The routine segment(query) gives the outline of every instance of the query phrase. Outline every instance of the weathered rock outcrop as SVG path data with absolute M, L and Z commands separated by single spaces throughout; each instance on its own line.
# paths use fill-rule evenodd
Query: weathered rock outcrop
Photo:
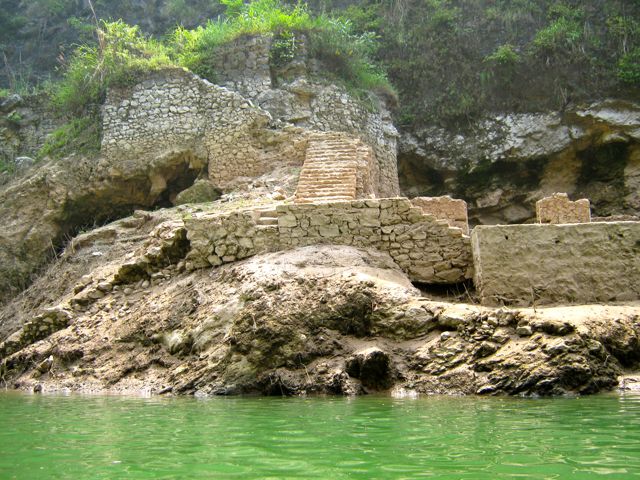
M 343 246 L 310 246 L 284 252 L 267 254 L 212 269 L 185 272 L 179 243 L 181 223 L 161 212 L 151 215 L 140 214 L 80 237 L 58 262 L 3 312 L 29 321 L 0 346 L 1 378 L 11 387 L 46 391 L 137 392 L 212 395 L 243 393 L 286 395 L 309 393 L 355 394 L 395 388 L 425 393 L 468 394 L 536 394 L 591 393 L 614 387 L 623 371 L 640 366 L 640 306 L 598 306 L 511 310 L 432 301 L 422 296 L 386 254 Z M 124 248 L 135 253 L 123 262 L 121 253 Z M 55 283 L 54 293 L 43 287 Z
M 0 95 L 0 165 L 6 166 L 9 172 L 0 172 L 0 185 L 7 183 L 14 174 L 22 174 L 34 163 L 34 159 L 39 149 L 44 143 L 46 138 L 61 122 L 48 108 L 46 95 L 31 95 L 25 99 L 15 93 L 4 97 Z
M 559 113 L 503 114 L 474 123 L 467 131 L 454 131 L 436 127 L 427 128 L 413 134 L 404 134 L 400 140 L 399 170 L 403 192 L 409 196 L 453 193 L 469 202 L 471 222 L 475 224 L 520 223 L 535 218 L 535 201 L 556 192 L 567 192 L 573 198 L 589 198 L 592 203 L 594 216 L 640 215 L 640 201 L 638 197 L 640 154 L 640 105 L 629 102 L 610 100 L 589 105 L 569 108 Z

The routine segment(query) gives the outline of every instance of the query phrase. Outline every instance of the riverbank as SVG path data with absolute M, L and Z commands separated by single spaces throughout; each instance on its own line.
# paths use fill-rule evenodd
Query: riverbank
M 123 259 L 123 244 L 131 251 L 131 238 L 121 234 L 115 239 L 100 229 L 78 238 L 74 252 L 58 261 L 22 295 L 3 309 L 4 317 L 32 319 L 2 344 L 4 381 L 9 387 L 29 391 L 65 391 L 118 394 L 211 395 L 261 394 L 268 395 L 359 394 L 400 390 L 413 394 L 483 395 L 500 394 L 532 396 L 594 393 L 614 389 L 623 374 L 631 374 L 639 359 L 640 302 L 614 305 L 556 306 L 541 308 L 488 308 L 474 303 L 470 292 L 459 298 L 428 297 L 411 284 L 405 273 L 384 252 L 343 246 L 313 246 L 262 255 L 215 268 L 187 271 L 182 263 L 160 266 L 152 278 L 106 287 L 95 275 L 126 271 L 135 275 L 136 258 Z M 34 313 L 52 297 L 59 303 L 38 316 Z M 174 245 L 175 236 L 165 235 L 161 249 Z M 82 284 L 98 284 L 95 290 Z

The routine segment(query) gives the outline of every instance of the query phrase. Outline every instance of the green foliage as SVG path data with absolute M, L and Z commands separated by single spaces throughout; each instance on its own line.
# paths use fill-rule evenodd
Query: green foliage
M 275 36 L 272 43 L 270 51 L 270 62 L 273 66 L 278 67 L 282 66 L 290 62 L 295 58 L 296 48 L 296 37 L 294 33 L 290 31 L 283 31 Z
M 12 170 L 12 165 L 9 165 L 11 164 L 5 162 L 1 157 L 0 159 L 0 173 L 9 172 L 13 171 Z
M 575 21 L 581 21 L 584 17 L 585 14 L 583 9 L 575 5 L 568 5 L 564 3 L 560 2 L 551 5 L 548 10 L 548 17 L 553 20 L 562 19 L 567 19 Z
M 640 21 L 632 17 L 618 14 L 608 16 L 606 23 L 610 35 L 616 39 L 620 46 L 621 51 L 625 54 L 627 53 L 629 45 L 633 43 L 637 43 L 640 39 Z
M 274 34 L 280 43 L 278 47 L 283 54 L 287 48 L 283 42 L 292 42 L 291 31 L 308 31 L 325 28 L 328 22 L 325 17 L 312 17 L 303 2 L 293 7 L 286 6 L 277 0 L 258 0 L 245 4 L 240 0 L 223 0 L 227 8 L 226 18 L 215 21 L 210 21 L 203 27 L 201 26 L 192 30 L 178 26 L 170 36 L 170 44 L 176 63 L 183 66 L 208 79 L 214 80 L 215 74 L 211 69 L 211 59 L 219 47 L 243 35 Z
M 6 116 L 6 120 L 10 123 L 14 125 L 18 125 L 22 119 L 22 116 L 16 111 L 12 112 Z
M 617 65 L 617 76 L 624 82 L 640 86 L 640 48 L 635 48 L 622 56 Z
M 47 139 L 44 145 L 38 152 L 36 156 L 38 160 L 48 157 L 55 158 L 60 158 L 73 153 L 94 153 L 99 151 L 100 147 L 100 141 L 99 122 L 97 116 L 90 115 L 85 117 L 74 119 L 55 130 Z
M 452 0 L 427 0 L 426 3 L 430 9 L 430 13 L 427 18 L 428 25 L 433 29 L 438 30 L 448 30 L 457 28 L 458 24 L 457 23 L 461 14 L 460 8 L 454 6 Z
M 79 114 L 101 102 L 108 86 L 132 84 L 144 74 L 160 68 L 173 65 L 166 47 L 154 40 L 144 37 L 136 26 L 129 26 L 120 20 L 115 22 L 102 21 L 97 33 L 98 45 L 84 45 L 77 48 L 71 60 L 68 64 L 62 81 L 56 87 L 53 98 L 53 104 L 60 110 L 66 113 Z
M 335 19 L 328 22 L 327 28 L 310 33 L 310 50 L 313 57 L 321 60 L 327 71 L 336 78 L 343 80 L 355 94 L 362 97 L 362 92 L 373 91 L 385 97 L 393 103 L 397 102 L 397 95 L 387 78 L 385 72 L 373 62 L 372 57 L 376 48 L 375 43 L 376 35 L 370 31 L 358 35 L 351 32 L 351 24 L 347 21 Z
M 492 54 L 485 57 L 485 61 L 493 63 L 497 65 L 506 66 L 511 66 L 517 63 L 521 60 L 520 56 L 513 45 L 509 44 L 505 44 L 498 47 Z
M 559 51 L 565 49 L 574 47 L 580 39 L 582 35 L 582 27 L 577 21 L 564 17 L 560 17 L 555 20 L 548 26 L 537 32 L 533 42 L 534 51 L 546 53 Z

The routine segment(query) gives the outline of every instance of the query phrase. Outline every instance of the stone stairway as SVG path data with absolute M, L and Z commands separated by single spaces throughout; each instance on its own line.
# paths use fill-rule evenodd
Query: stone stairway
M 356 200 L 357 184 L 357 171 L 359 150 L 361 142 L 357 139 L 353 138 L 341 133 L 328 132 L 314 134 L 310 139 L 307 147 L 305 161 L 301 171 L 295 196 L 295 203 L 309 203 Z
M 259 216 L 256 222 L 257 226 L 262 227 L 273 226 L 277 226 L 278 222 L 276 208 L 270 208 L 268 209 L 262 209 L 258 210 Z

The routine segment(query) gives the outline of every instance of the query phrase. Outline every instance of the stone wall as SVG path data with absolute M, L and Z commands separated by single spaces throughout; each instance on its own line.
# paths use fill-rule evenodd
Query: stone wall
M 484 304 L 510 304 L 523 305 L 557 303 L 581 303 L 640 300 L 640 222 L 619 222 L 563 225 L 548 225 L 542 224 L 499 226 L 477 226 L 472 233 L 472 240 L 475 276 L 474 282 Z
M 188 72 L 178 69 L 156 72 L 146 80 L 130 88 L 111 89 L 103 108 L 103 130 L 102 153 L 108 158 L 143 158 L 150 164 L 172 156 L 188 156 L 191 169 L 201 169 L 208 165 L 209 177 L 215 185 L 223 187 L 237 177 L 256 177 L 283 165 L 302 165 L 306 143 L 305 132 L 295 128 L 286 128 L 274 131 L 269 129 L 270 115 L 237 93 L 212 84 Z
M 12 168 L 21 169 L 22 165 L 14 160 L 19 157 L 29 157 L 34 158 L 44 143 L 48 135 L 65 122 L 60 118 L 56 118 L 48 106 L 48 97 L 43 94 L 24 97 L 14 94 L 4 98 L 0 98 L 0 162 Z
M 449 196 L 442 196 L 440 197 L 416 197 L 410 200 L 413 205 L 422 209 L 423 213 L 433 215 L 438 219 L 444 220 L 448 221 L 450 226 L 460 228 L 467 236 L 469 233 L 469 229 L 467 211 L 467 203 L 463 200 L 457 199 L 453 199 Z
M 453 284 L 471 278 L 473 272 L 469 237 L 463 235 L 461 229 L 449 227 L 446 221 L 437 220 L 432 216 L 423 214 L 406 199 L 396 198 L 302 205 L 281 205 L 276 208 L 277 226 L 259 225 L 260 211 L 247 211 L 224 215 L 200 213 L 184 220 L 192 247 L 188 257 L 191 268 L 214 266 L 262 253 L 318 244 L 334 244 L 377 249 L 388 253 L 413 281 L 434 284 Z
M 248 36 L 239 38 L 217 49 L 212 58 L 212 66 L 216 84 L 233 90 L 250 99 L 254 99 L 272 87 L 269 54 L 272 42 L 272 36 Z
M 188 168 L 199 171 L 208 165 L 208 176 L 214 185 L 223 188 L 239 177 L 253 178 L 283 166 L 302 166 L 308 138 L 315 131 L 332 131 L 347 132 L 363 140 L 375 152 L 374 173 L 378 180 L 376 190 L 380 196 L 394 196 L 399 193 L 395 152 L 396 132 L 389 118 L 369 111 L 336 86 L 311 85 L 312 97 L 303 96 L 309 107 L 308 122 L 286 122 L 274 117 L 268 110 L 256 105 L 263 100 L 264 89 L 236 85 L 231 79 L 225 82 L 243 90 L 252 98 L 213 84 L 181 69 L 168 69 L 151 74 L 147 79 L 132 87 L 110 89 L 103 107 L 103 131 L 102 152 L 107 160 L 117 159 L 120 164 L 129 157 L 149 163 L 165 162 L 170 157 L 189 157 Z M 253 47 L 263 57 L 268 54 L 264 42 L 253 38 L 246 51 L 241 49 L 242 43 L 232 45 L 237 56 L 242 51 L 246 62 Z M 274 101 L 295 94 L 282 90 L 268 90 Z M 229 78 L 259 78 L 248 72 L 245 77 L 235 71 Z M 166 178 L 152 181 L 161 187 Z
M 581 199 L 574 202 L 570 201 L 566 193 L 557 193 L 549 197 L 544 198 L 536 202 L 536 214 L 538 223 L 549 224 L 560 224 L 587 223 L 591 222 L 590 203 L 588 199 Z
M 242 37 L 220 48 L 214 63 L 218 83 L 234 89 L 271 114 L 274 120 L 312 130 L 345 132 L 357 136 L 373 148 L 380 169 L 380 196 L 397 196 L 400 192 L 398 183 L 396 154 L 398 133 L 393 124 L 390 114 L 382 104 L 373 107 L 353 98 L 344 88 L 316 80 L 325 76 L 324 67 L 308 55 L 306 37 L 296 33 L 295 48 L 292 60 L 285 64 L 274 65 L 270 58 L 272 37 Z

